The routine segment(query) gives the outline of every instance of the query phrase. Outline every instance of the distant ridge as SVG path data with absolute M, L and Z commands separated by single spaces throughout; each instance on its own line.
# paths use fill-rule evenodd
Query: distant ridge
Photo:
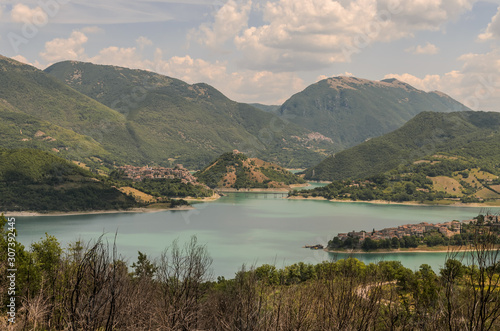
M 368 139 L 382 135 L 398 128 L 419 113 L 425 111 L 442 112 L 465 111 L 470 109 L 441 92 L 424 92 L 396 79 L 387 79 L 380 81 L 374 81 L 353 77 L 340 76 L 325 79 L 311 85 L 304 90 L 294 95 L 285 102 L 277 112 L 282 117 L 307 129 L 318 132 L 332 139 L 335 144 L 342 149 L 348 148 L 363 142 Z

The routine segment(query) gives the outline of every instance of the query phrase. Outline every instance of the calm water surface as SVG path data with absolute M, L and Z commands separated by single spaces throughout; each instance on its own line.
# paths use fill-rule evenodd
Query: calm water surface
M 177 238 L 183 243 L 189 240 L 191 236 L 196 235 L 200 243 L 206 244 L 213 261 L 214 274 L 231 278 L 243 263 L 248 265 L 270 263 L 279 267 L 300 261 L 316 263 L 333 258 L 333 254 L 301 248 L 306 244 L 325 244 L 340 232 L 378 229 L 411 223 L 425 222 L 439 222 L 470 219 L 481 212 L 481 208 L 468 208 L 385 205 L 358 203 L 340 203 L 321 201 L 287 200 L 280 194 L 232 193 L 215 202 L 195 204 L 195 210 L 183 211 L 169 211 L 145 214 L 133 213 L 74 216 L 17 217 L 18 240 L 26 246 L 43 237 L 45 232 L 55 236 L 64 246 L 80 238 L 86 240 L 95 239 L 105 232 L 110 241 L 118 231 L 117 243 L 119 252 L 131 263 L 136 260 L 138 250 L 155 258 Z M 426 262 L 436 269 L 444 263 L 445 253 L 401 253 L 397 254 L 357 254 L 357 258 L 367 263 L 384 260 L 400 260 L 405 266 L 414 269 Z M 500 211 L 497 207 L 489 211 L 495 213 Z M 339 254 L 336 258 L 346 257 Z

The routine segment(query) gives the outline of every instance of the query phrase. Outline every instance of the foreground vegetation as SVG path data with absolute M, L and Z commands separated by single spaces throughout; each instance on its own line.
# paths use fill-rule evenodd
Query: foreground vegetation
M 398 262 L 385 261 L 366 265 L 353 258 L 314 265 L 299 263 L 280 269 L 270 265 L 247 268 L 243 266 L 233 279 L 214 278 L 211 273 L 211 260 L 205 247 L 198 244 L 195 237 L 183 247 L 176 242 L 153 261 L 139 251 L 137 261 L 129 265 L 119 255 L 114 245 L 109 245 L 102 237 L 90 243 L 75 242 L 63 250 L 55 237 L 48 235 L 26 249 L 21 244 L 16 245 L 17 276 L 16 281 L 17 315 L 13 329 L 56 330 L 312 330 L 485 330 L 500 328 L 499 250 L 491 250 L 493 243 L 490 237 L 478 238 L 470 253 L 465 256 L 450 252 L 443 268 L 437 274 L 427 265 L 422 265 L 416 272 L 404 267 Z M 0 271 L 6 275 L 8 241 L 5 227 L 6 219 L 2 217 L 0 227 Z M 0 298 L 2 302 L 2 328 L 6 329 L 7 278 L 1 277 Z

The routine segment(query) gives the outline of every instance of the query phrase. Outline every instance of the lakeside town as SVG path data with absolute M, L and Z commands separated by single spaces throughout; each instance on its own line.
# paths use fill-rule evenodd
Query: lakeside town
M 426 232 L 436 231 L 448 238 L 449 238 L 462 233 L 463 225 L 465 225 L 478 222 L 478 219 L 472 219 L 468 220 L 458 221 L 457 220 L 441 223 L 433 223 L 423 222 L 416 224 L 408 224 L 395 227 L 385 228 L 381 230 L 374 230 L 370 232 L 362 231 L 353 231 L 346 233 L 339 233 L 337 238 L 344 242 L 348 238 L 358 238 L 360 242 L 361 242 L 369 238 L 373 240 L 384 240 L 391 239 L 395 237 L 399 239 L 412 236 L 423 237 Z M 485 215 L 483 221 L 485 226 L 489 226 L 491 230 L 496 229 L 496 230 L 500 229 L 500 221 L 499 216 L 491 215 Z
M 117 168 L 119 171 L 123 172 L 124 178 L 131 179 L 134 181 L 141 181 L 145 179 L 180 179 L 182 183 L 186 184 L 190 183 L 194 185 L 204 185 L 199 183 L 196 177 L 193 176 L 188 170 L 184 168 L 182 164 L 177 164 L 174 168 L 156 167 L 151 167 L 147 165 L 142 167 L 135 166 L 129 165 L 122 166 Z

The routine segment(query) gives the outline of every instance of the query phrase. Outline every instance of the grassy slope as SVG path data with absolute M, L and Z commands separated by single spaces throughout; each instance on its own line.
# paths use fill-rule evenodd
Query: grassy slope
M 370 138 L 380 136 L 401 127 L 404 123 L 423 111 L 445 112 L 466 110 L 470 110 L 444 94 L 437 92 L 427 93 L 416 89 L 407 84 L 391 79 L 379 82 L 372 81 L 350 77 L 336 77 L 320 81 L 293 96 L 282 105 L 279 111 L 280 115 L 311 130 L 319 132 L 331 138 L 341 148 L 348 148 L 358 144 Z

